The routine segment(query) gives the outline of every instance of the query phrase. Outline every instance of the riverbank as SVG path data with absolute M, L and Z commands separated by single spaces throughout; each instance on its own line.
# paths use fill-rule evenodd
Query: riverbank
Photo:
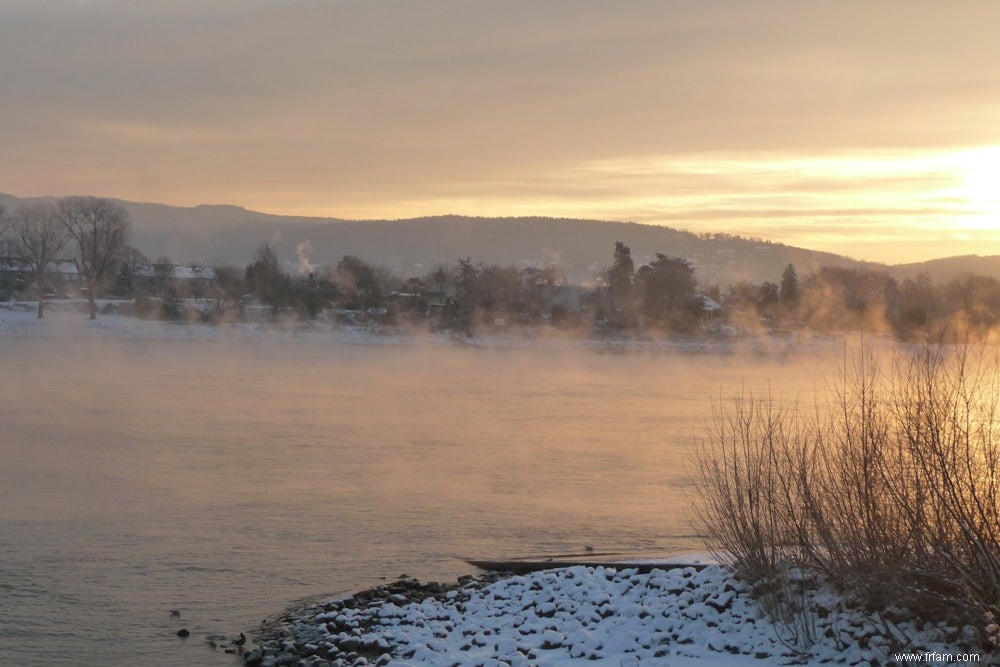
M 969 630 L 912 621 L 902 609 L 868 613 L 853 608 L 826 588 L 807 593 L 805 608 L 776 622 L 763 613 L 747 588 L 722 567 L 657 569 L 645 573 L 632 569 L 580 566 L 507 577 L 494 573 L 478 579 L 463 577 L 457 585 L 423 584 L 407 579 L 341 599 L 309 606 L 264 629 L 257 648 L 243 656 L 247 665 L 359 666 L 476 665 L 495 667 L 590 665 L 597 667 L 666 667 L 781 664 L 839 664 L 866 667 L 893 664 L 990 664 L 988 655 L 976 653 Z M 920 659 L 905 660 L 902 651 Z
M 47 302 L 44 320 L 36 319 L 36 302 L 29 301 L 0 303 L 0 336 L 52 338 L 102 338 L 136 340 L 268 341 L 323 344 L 328 343 L 386 346 L 421 346 L 501 349 L 506 348 L 582 349 L 609 354 L 643 352 L 784 354 L 794 352 L 823 352 L 843 345 L 844 334 L 818 334 L 806 332 L 728 331 L 685 338 L 626 335 L 601 335 L 584 331 L 562 331 L 542 326 L 491 330 L 469 335 L 452 331 L 431 332 L 390 326 L 338 324 L 326 321 L 251 321 L 212 323 L 147 320 L 117 313 L 119 307 L 129 305 L 130 301 L 100 300 L 98 306 L 101 313 L 96 320 L 88 320 L 85 301 L 58 300 Z

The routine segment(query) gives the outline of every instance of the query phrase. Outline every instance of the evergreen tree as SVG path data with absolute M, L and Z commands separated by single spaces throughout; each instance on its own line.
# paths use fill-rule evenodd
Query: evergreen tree
M 694 270 L 688 261 L 680 258 L 672 258 L 657 252 L 654 262 L 640 268 L 635 279 L 644 312 L 653 322 L 682 322 L 700 309 L 700 302 L 695 300 L 696 286 Z
M 634 317 L 635 306 L 634 283 L 634 264 L 629 247 L 622 242 L 616 241 L 614 250 L 612 267 L 606 272 L 606 279 L 610 304 L 610 314 L 612 321 L 622 325 L 628 325 Z
M 784 270 L 781 281 L 780 290 L 780 302 L 787 307 L 794 307 L 799 302 L 799 287 L 797 274 L 793 264 L 789 263 Z

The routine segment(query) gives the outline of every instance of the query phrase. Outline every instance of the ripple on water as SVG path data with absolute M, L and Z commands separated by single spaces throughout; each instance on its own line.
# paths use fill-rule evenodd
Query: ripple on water
M 700 547 L 685 516 L 691 491 L 683 470 L 696 432 L 703 428 L 711 400 L 749 380 L 811 390 L 823 364 L 678 355 L 609 355 L 549 350 L 476 351 L 337 345 L 273 346 L 249 342 L 148 342 L 120 340 L 58 341 L 16 337 L 0 345 L 0 406 L 4 407 L 0 479 L 0 665 L 140 664 L 153 667 L 181 664 L 232 665 L 234 658 L 208 648 L 205 635 L 246 633 L 296 599 L 364 588 L 404 574 L 446 582 L 471 570 L 454 555 L 491 557 L 570 552 L 586 544 L 617 551 Z M 186 642 L 175 635 L 182 626 L 192 633 Z

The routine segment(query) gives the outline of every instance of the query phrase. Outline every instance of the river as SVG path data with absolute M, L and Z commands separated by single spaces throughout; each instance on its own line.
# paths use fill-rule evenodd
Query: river
M 288 341 L 57 339 L 23 337 L 0 342 L 0 664 L 35 665 L 130 664 L 145 665 L 232 665 L 236 659 L 206 645 L 205 635 L 244 633 L 301 598 L 347 592 L 406 574 L 425 580 L 449 580 L 473 570 L 458 558 L 577 553 L 587 544 L 602 552 L 674 554 L 704 549 L 691 518 L 690 462 L 696 440 L 704 438 L 713 403 L 746 387 L 809 395 L 836 368 L 837 354 L 599 353 L 567 346 L 509 349 L 333 344 Z M 186 640 L 175 635 L 182 626 L 192 633 Z

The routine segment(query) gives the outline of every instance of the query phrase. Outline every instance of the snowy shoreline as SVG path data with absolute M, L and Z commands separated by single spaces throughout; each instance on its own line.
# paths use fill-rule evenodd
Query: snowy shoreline
M 840 597 L 822 588 L 810 596 L 809 619 L 814 625 L 814 646 L 800 649 L 785 625 L 770 621 L 750 595 L 747 587 L 723 567 L 655 569 L 647 573 L 626 569 L 578 566 L 517 576 L 491 574 L 481 578 L 461 577 L 457 586 L 402 580 L 344 598 L 312 605 L 286 616 L 259 636 L 259 645 L 243 657 L 247 665 L 269 667 L 277 665 L 342 666 L 378 665 L 382 667 L 467 665 L 489 667 L 592 665 L 596 667 L 665 667 L 786 664 L 840 664 L 872 667 L 891 664 L 989 664 L 988 657 L 975 652 L 964 629 L 905 620 L 897 610 L 872 615 L 846 606 Z M 903 651 L 921 659 L 906 660 L 894 654 Z

